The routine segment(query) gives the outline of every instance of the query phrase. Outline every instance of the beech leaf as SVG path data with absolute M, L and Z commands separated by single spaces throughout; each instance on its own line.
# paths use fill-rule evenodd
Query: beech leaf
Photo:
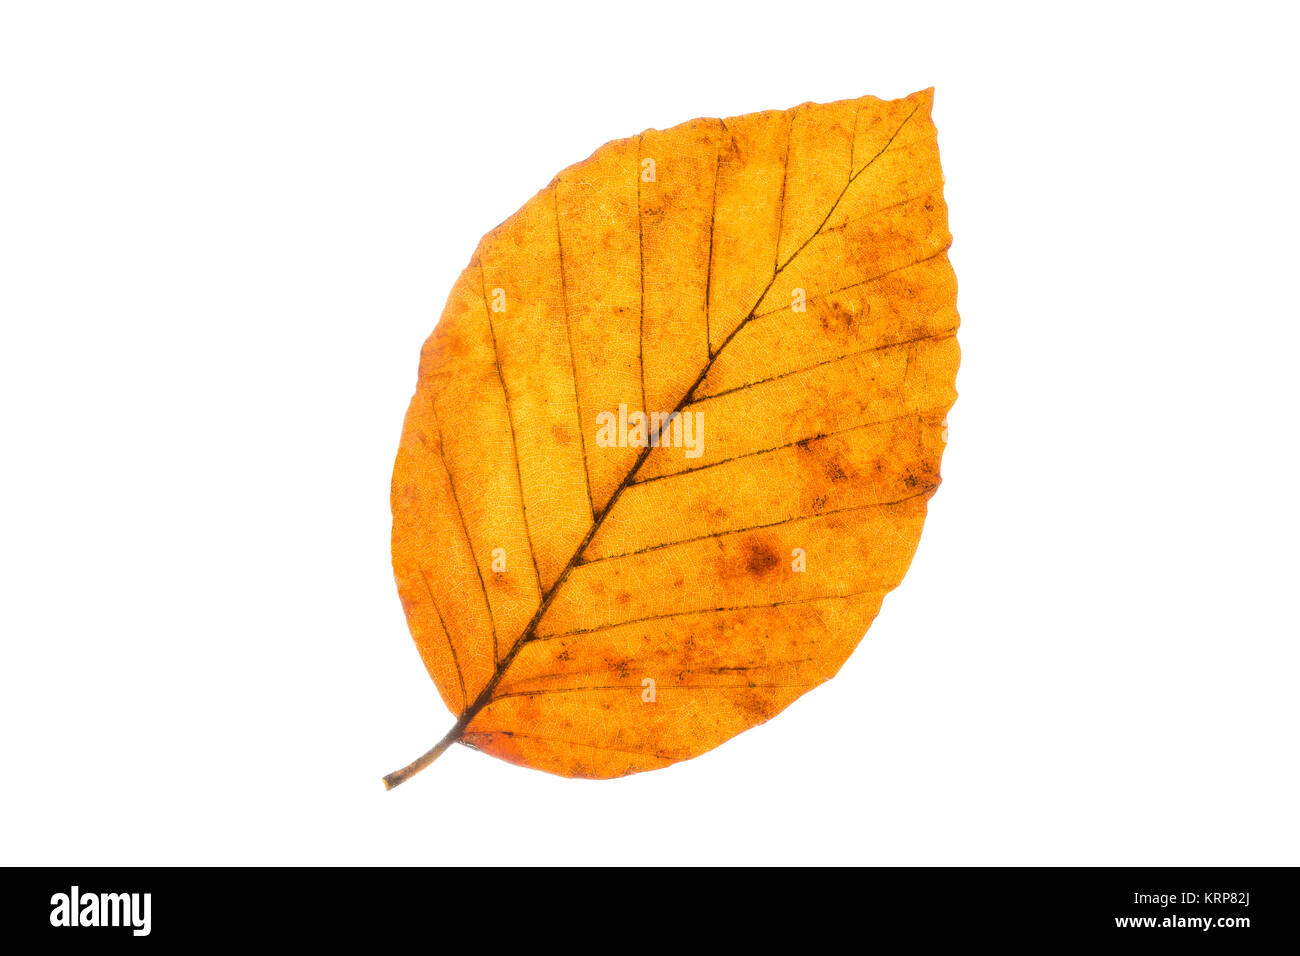
M 958 363 L 956 293 L 935 129 L 928 90 L 891 102 L 871 97 L 680 125 L 609 143 L 564 172 L 481 241 L 421 353 L 417 387 L 405 420 L 392 483 L 393 567 L 411 634 L 455 725 L 433 749 L 384 781 L 396 786 L 457 742 L 518 764 L 570 777 L 608 778 L 662 767 L 700 754 L 776 714 L 839 670 L 910 565 L 939 472 Z

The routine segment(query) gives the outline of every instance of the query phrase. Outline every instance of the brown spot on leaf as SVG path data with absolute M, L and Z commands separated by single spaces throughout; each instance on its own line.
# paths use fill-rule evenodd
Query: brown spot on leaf
M 767 542 L 758 542 L 745 545 L 745 562 L 748 572 L 755 577 L 761 577 L 771 572 L 780 562 L 780 556 Z
M 823 330 L 831 335 L 843 338 L 852 336 L 856 331 L 861 320 L 869 314 L 869 310 L 856 314 L 839 302 L 831 302 L 820 314 L 820 323 Z

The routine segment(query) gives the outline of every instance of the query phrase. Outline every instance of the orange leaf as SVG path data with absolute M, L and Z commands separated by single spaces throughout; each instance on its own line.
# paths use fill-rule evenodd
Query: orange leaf
M 417 389 L 407 414 L 393 478 L 393 563 L 408 622 L 425 665 L 457 722 L 438 746 L 384 782 L 399 784 L 457 741 L 519 764 L 567 776 L 606 778 L 651 769 L 697 755 L 767 719 L 837 672 L 911 562 L 939 470 L 958 361 L 955 277 L 945 255 L 950 243 L 929 89 L 898 101 L 862 99 L 685 124 L 608 144 L 558 177 L 480 243 L 422 352 Z

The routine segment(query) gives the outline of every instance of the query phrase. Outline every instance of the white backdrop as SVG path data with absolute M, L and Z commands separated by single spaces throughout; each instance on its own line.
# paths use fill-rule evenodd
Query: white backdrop
M 1299 863 L 1295 453 L 1297 198 L 1293 15 L 1279 5 L 946 6 L 801 1 L 792 5 L 219 3 L 7 4 L 0 15 L 0 382 L 1 862 L 54 864 L 219 863 L 906 863 L 1250 864 Z M 841 674 L 772 721 L 693 761 L 615 782 L 563 781 L 457 747 L 409 784 L 386 794 L 379 778 L 419 754 L 451 725 L 406 631 L 389 566 L 388 481 L 421 345 L 477 240 L 565 167 L 608 140 L 684 121 L 863 95 L 898 97 L 931 85 L 947 182 L 964 354 L 941 488 L 909 575 Z

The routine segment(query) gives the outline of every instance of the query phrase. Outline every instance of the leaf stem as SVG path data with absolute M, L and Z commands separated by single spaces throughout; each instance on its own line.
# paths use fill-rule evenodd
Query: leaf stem
M 406 766 L 385 776 L 383 780 L 386 790 L 391 790 L 430 765 L 446 750 L 460 739 L 468 720 L 463 716 L 441 740 L 429 750 Z

